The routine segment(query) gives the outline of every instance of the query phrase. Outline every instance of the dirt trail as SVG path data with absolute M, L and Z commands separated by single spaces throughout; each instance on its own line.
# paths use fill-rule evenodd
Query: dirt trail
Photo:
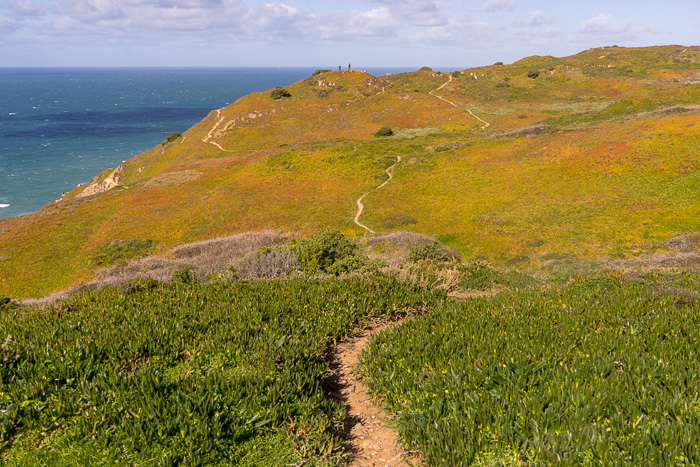
M 398 434 L 396 430 L 389 427 L 387 415 L 373 403 L 361 378 L 351 372 L 357 367 L 360 353 L 367 345 L 370 337 L 398 323 L 382 321 L 377 323 L 357 336 L 346 339 L 338 345 L 331 361 L 331 377 L 328 382 L 329 397 L 339 401 L 345 406 L 347 414 L 344 430 L 344 434 L 347 440 L 346 447 L 355 458 L 349 467 L 407 467 L 410 465 L 404 460 L 411 457 L 398 445 Z
M 205 143 L 211 144 L 215 146 L 222 151 L 227 152 L 234 152 L 236 151 L 227 150 L 223 148 L 220 144 L 211 140 L 214 134 L 223 121 L 224 121 L 225 117 L 221 115 L 221 110 L 217 108 L 217 120 L 214 126 L 210 130 L 207 134 L 202 140 Z
M 429 94 L 452 105 L 457 108 L 464 110 L 470 114 L 474 118 L 484 124 L 480 129 L 484 130 L 490 126 L 491 124 L 488 122 L 475 115 L 470 109 L 464 108 L 449 100 L 434 93 L 437 91 L 439 91 L 452 81 L 452 75 L 450 75 L 448 81 L 442 84 L 441 86 L 434 90 L 429 92 Z
M 357 199 L 357 212 L 354 218 L 354 223 L 364 229 L 373 234 L 377 233 L 365 225 L 359 222 L 359 219 L 364 209 L 362 201 L 366 196 L 380 189 L 389 183 L 393 176 L 391 171 L 401 160 L 401 156 L 397 156 L 397 161 L 391 166 L 386 169 L 385 172 L 388 176 L 387 180 L 377 187 L 367 192 Z

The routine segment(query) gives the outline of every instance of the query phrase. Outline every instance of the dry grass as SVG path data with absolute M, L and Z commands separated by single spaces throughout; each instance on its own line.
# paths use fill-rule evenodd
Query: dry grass
M 675 272 L 683 270 L 692 271 L 700 271 L 700 235 L 696 233 L 687 233 L 662 242 L 662 245 L 670 251 L 655 253 L 628 260 L 618 260 L 612 261 L 605 265 L 607 267 L 630 273 L 642 273 L 654 271 L 669 272 Z
M 271 249 L 266 251 L 262 250 L 250 254 L 245 257 L 236 263 L 233 268 L 237 277 L 247 279 L 265 279 L 289 276 L 300 267 L 295 253 L 289 249 Z
M 231 236 L 183 245 L 175 248 L 163 256 L 154 256 L 99 270 L 97 274 L 98 279 L 74 288 L 51 294 L 42 298 L 21 300 L 23 305 L 36 306 L 62 300 L 77 292 L 87 290 L 96 290 L 116 286 L 140 278 L 149 278 L 159 281 L 170 281 L 176 271 L 184 266 L 191 266 L 198 278 L 205 278 L 211 275 L 219 275 L 229 267 L 235 267 L 237 277 L 278 277 L 282 270 L 291 272 L 289 255 L 258 255 L 260 248 L 284 245 L 289 238 L 272 229 L 259 232 L 248 232 Z M 252 264 L 251 257 L 257 257 L 259 264 Z M 240 261 L 242 266 L 233 266 Z

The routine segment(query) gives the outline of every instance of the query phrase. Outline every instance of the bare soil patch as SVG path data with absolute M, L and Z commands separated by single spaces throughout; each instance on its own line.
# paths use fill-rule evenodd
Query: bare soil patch
M 391 421 L 387 415 L 372 399 L 360 375 L 356 373 L 360 354 L 367 345 L 372 336 L 384 330 L 399 324 L 408 317 L 404 316 L 393 321 L 381 319 L 375 321 L 360 333 L 345 339 L 329 354 L 331 374 L 326 383 L 326 389 L 329 397 L 338 401 L 345 406 L 347 414 L 343 434 L 347 441 L 346 448 L 353 457 L 352 467 L 372 467 L 376 466 L 389 467 L 409 466 L 408 459 L 415 465 L 417 459 L 400 447 L 397 429 L 391 428 Z

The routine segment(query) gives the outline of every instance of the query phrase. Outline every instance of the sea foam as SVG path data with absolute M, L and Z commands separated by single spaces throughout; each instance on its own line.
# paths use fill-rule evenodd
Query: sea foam
M 0 204 L 0 208 L 6 208 L 10 206 L 10 204 Z

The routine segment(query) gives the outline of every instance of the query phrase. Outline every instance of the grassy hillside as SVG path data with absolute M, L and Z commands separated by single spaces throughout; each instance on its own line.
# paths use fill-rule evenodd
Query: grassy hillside
M 344 427 L 352 414 L 339 399 L 331 396 L 335 382 L 330 364 L 338 341 L 378 319 L 413 318 L 374 337 L 362 355 L 363 378 L 394 415 L 404 446 L 418 455 L 425 467 L 501 465 L 618 465 L 691 466 L 700 463 L 698 329 L 699 272 L 630 274 L 612 271 L 537 279 L 520 273 L 500 271 L 481 262 L 461 262 L 436 244 L 406 233 L 374 238 L 367 246 L 376 251 L 414 244 L 381 271 L 341 234 L 329 232 L 284 245 L 269 233 L 190 245 L 172 252 L 173 261 L 184 258 L 168 283 L 144 277 L 100 290 L 84 290 L 64 300 L 31 308 L 0 300 L 0 464 L 10 466 L 272 466 L 346 467 L 353 456 Z M 208 277 L 197 270 L 202 258 L 229 253 L 231 249 L 251 252 Z M 152 273 L 159 260 L 152 258 L 137 263 Z M 684 248 L 698 237 L 675 239 L 673 247 Z
M 640 49 L 596 48 L 568 58 L 531 57 L 509 65 L 497 65 L 447 74 L 426 70 L 377 78 L 361 72 L 332 72 L 316 75 L 287 87 L 291 97 L 272 99 L 270 92 L 255 93 L 213 113 L 182 135 L 122 164 L 115 178 L 119 186 L 103 193 L 80 198 L 83 186 L 33 215 L 0 221 L 0 294 L 16 297 L 38 296 L 92 279 L 101 262 L 95 261 L 116 241 L 151 240 L 151 253 L 165 252 L 177 244 L 272 227 L 300 235 L 332 227 L 354 237 L 367 233 L 353 222 L 357 198 L 385 181 L 385 169 L 401 157 L 390 184 L 366 197 L 362 222 L 379 233 L 406 230 L 432 235 L 465 256 L 533 268 L 555 257 L 574 257 L 584 261 L 621 258 L 658 250 L 661 241 L 685 232 L 700 230 L 697 160 L 700 135 L 700 48 L 674 46 Z M 396 134 L 382 139 L 372 135 L 381 127 L 390 126 Z

